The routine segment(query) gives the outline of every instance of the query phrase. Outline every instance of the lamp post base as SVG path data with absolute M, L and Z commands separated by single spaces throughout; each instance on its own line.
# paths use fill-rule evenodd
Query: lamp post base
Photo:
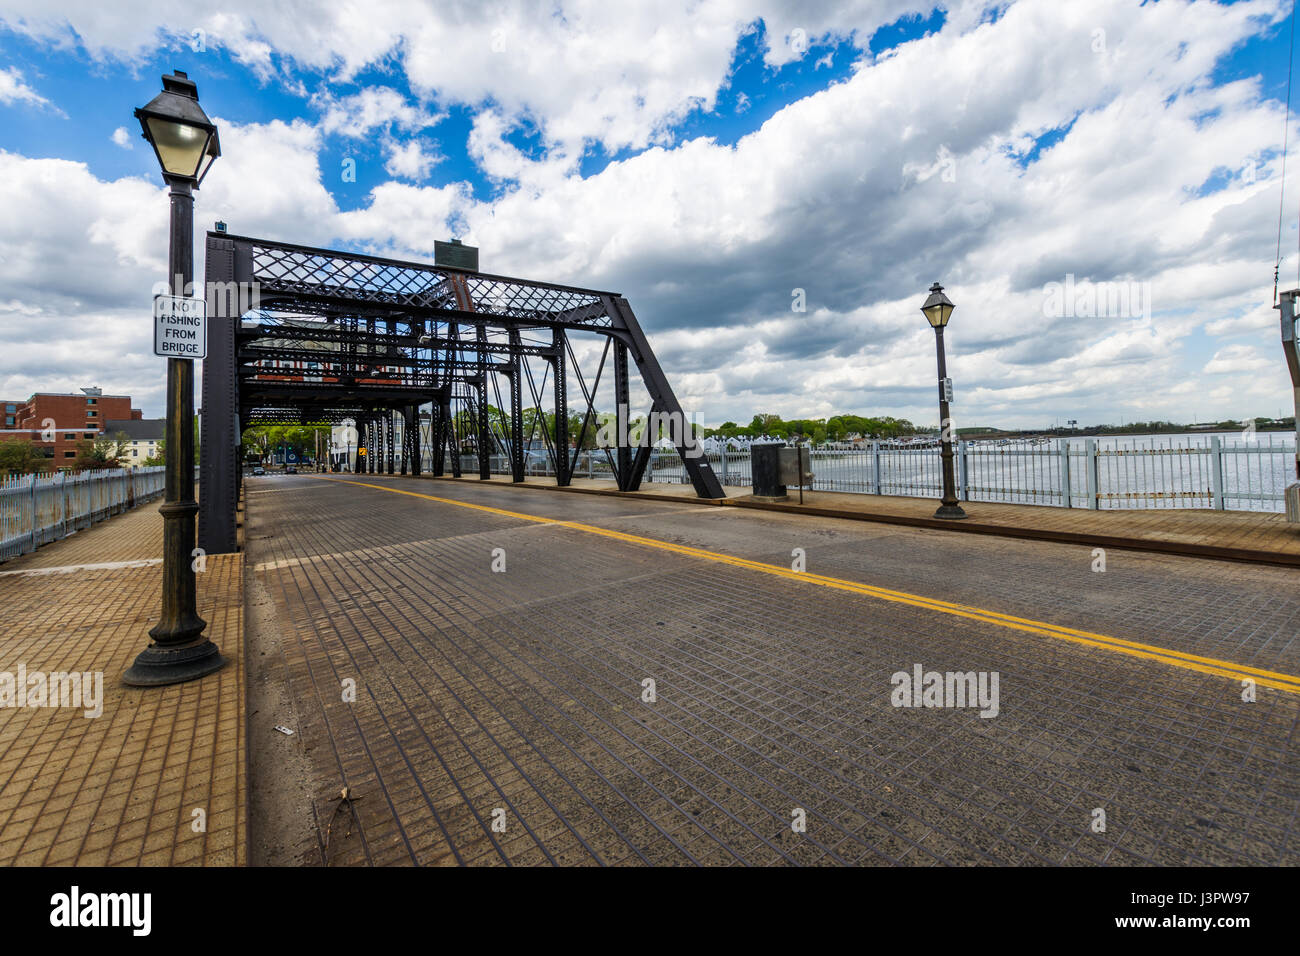
M 151 644 L 137 656 L 133 664 L 123 675 L 123 683 L 129 686 L 145 687 L 162 686 L 185 682 L 203 677 L 222 668 L 227 662 L 213 642 L 205 638 L 201 642 L 177 647 L 164 647 L 157 644 Z
M 961 519 L 965 519 L 967 516 L 963 509 L 957 504 L 942 504 L 935 513 L 934 517 L 940 519 L 948 519 L 952 520 Z

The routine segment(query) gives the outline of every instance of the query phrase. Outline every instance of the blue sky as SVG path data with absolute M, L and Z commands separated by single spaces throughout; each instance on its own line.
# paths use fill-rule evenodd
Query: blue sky
M 458 235 L 481 246 L 484 269 L 619 290 L 629 296 L 685 403 L 710 423 L 768 410 L 791 416 L 851 411 L 932 421 L 933 355 L 916 307 L 937 277 L 959 303 L 949 343 L 964 424 L 1039 425 L 1060 419 L 1210 418 L 1291 412 L 1271 299 L 1291 6 L 1283 0 L 1120 2 L 874 2 L 669 4 L 613 16 L 594 3 L 430 5 L 379 2 L 354 15 L 323 3 L 289 11 L 223 2 L 190 23 L 153 0 L 114 6 L 0 0 L 0 193 L 12 215 L 0 229 L 1 393 L 21 397 L 33 390 L 97 384 L 138 395 L 149 413 L 161 411 L 162 391 L 138 305 L 156 276 L 166 209 L 154 162 L 130 112 L 156 94 L 160 74 L 180 67 L 197 81 L 205 110 L 221 120 L 225 153 L 198 197 L 198 223 L 225 218 L 235 231 L 427 259 L 433 240 Z M 1124 315 L 1045 315 L 1046 286 L 1070 275 L 1106 290 L 1126 282 L 1148 290 L 1149 306 Z M 1284 218 L 1284 280 L 1300 277 L 1294 211 Z M 30 331 L 34 315 L 52 339 L 42 348 Z M 807 312 L 791 311 L 793 290 L 805 289 Z M 340 175 L 344 159 L 356 160 L 356 182 Z

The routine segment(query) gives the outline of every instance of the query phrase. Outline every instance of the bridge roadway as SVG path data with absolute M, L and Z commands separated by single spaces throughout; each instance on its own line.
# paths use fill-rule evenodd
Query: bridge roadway
M 1300 864 L 1300 598 L 1295 570 L 1111 550 L 1102 572 L 1091 548 L 753 511 L 390 477 L 301 475 L 246 479 L 246 547 L 250 580 L 273 598 L 284 676 L 316 825 L 316 845 L 303 861 L 348 864 Z M 997 708 L 894 707 L 895 673 L 997 672 Z M 804 550 L 806 571 L 792 570 L 794 548 Z M 350 807 L 337 799 L 343 785 L 358 799 Z

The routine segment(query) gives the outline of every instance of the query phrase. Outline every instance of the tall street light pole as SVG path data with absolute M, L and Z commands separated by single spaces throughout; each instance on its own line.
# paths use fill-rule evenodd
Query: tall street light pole
M 955 306 L 943 292 L 943 287 L 936 281 L 930 289 L 930 294 L 921 309 L 936 333 L 941 439 L 943 494 L 941 505 L 933 516 L 943 519 L 962 519 L 968 517 L 960 506 L 956 495 L 955 460 L 950 432 L 951 426 L 944 344 L 944 330 Z
M 164 686 L 204 677 L 227 663 L 214 642 L 202 635 L 207 623 L 197 614 L 195 573 L 192 561 L 198 507 L 194 496 L 194 376 L 192 359 L 168 357 L 167 394 L 165 501 L 159 509 L 164 518 L 162 611 L 159 623 L 148 632 L 153 642 L 139 654 L 122 679 L 131 686 Z M 170 192 L 169 280 L 173 297 L 185 297 L 193 279 L 193 192 L 220 151 L 216 129 L 199 105 L 196 86 L 181 70 L 163 77 L 163 91 L 146 106 L 135 111 L 143 130 L 143 137 L 153 146 Z

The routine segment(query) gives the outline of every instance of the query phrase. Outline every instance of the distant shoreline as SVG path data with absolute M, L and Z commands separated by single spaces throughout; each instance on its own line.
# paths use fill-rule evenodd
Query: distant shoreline
M 1096 429 L 1055 429 L 1043 430 L 968 432 L 958 429 L 955 435 L 961 439 L 985 439 L 1054 437 L 1073 438 L 1095 438 L 1129 436 L 1239 433 L 1245 429 L 1238 427 L 1221 427 L 1217 426 L 1209 428 L 1177 427 L 1157 429 L 1120 427 Z M 1256 426 L 1256 433 L 1271 432 L 1292 433 L 1295 426 L 1287 425 Z

